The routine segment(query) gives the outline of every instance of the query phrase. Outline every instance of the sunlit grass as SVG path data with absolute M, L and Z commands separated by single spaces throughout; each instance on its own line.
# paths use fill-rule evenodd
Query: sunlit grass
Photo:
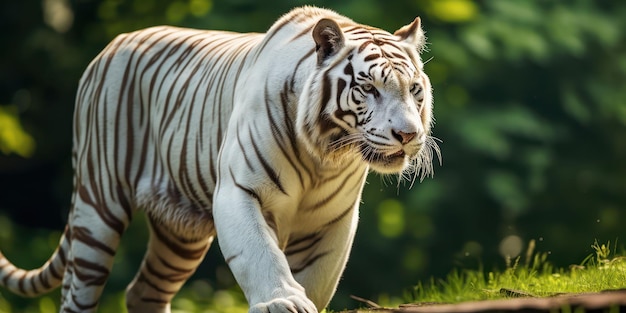
M 422 303 L 426 302 L 449 303 L 518 297 L 542 297 L 573 293 L 597 292 L 605 290 L 626 288 L 626 257 L 622 255 L 611 255 L 610 244 L 600 244 L 596 242 L 592 247 L 596 252 L 582 261 L 580 265 L 574 265 L 567 268 L 554 268 L 547 259 L 548 253 L 534 254 L 532 243 L 523 261 L 521 257 L 512 260 L 508 260 L 506 269 L 502 272 L 492 271 L 487 272 L 482 269 L 470 270 L 454 270 L 446 278 L 438 280 L 432 279 L 428 282 L 421 282 L 415 286 L 408 296 L 409 302 Z

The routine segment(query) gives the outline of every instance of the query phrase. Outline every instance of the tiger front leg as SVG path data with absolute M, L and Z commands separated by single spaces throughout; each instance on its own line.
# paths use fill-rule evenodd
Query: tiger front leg
M 305 288 L 307 295 L 316 305 L 320 310 L 328 305 L 335 292 L 341 276 L 346 266 L 358 224 L 358 200 L 351 208 L 345 211 L 338 218 L 333 220 L 318 231 L 300 240 L 295 241 L 293 245 L 288 246 L 285 250 L 292 272 L 296 280 Z
M 298 312 L 316 313 L 318 311 L 312 301 L 307 298 L 304 288 L 294 279 L 285 255 L 279 248 L 275 234 L 263 217 L 260 200 L 253 191 L 233 181 L 226 182 L 221 181 L 215 197 L 214 210 L 214 219 L 218 237 L 219 245 L 225 258 L 237 281 L 243 290 L 249 304 L 251 313 L 269 313 Z

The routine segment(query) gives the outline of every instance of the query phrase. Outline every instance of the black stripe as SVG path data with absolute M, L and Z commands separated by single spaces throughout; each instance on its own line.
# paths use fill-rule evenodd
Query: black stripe
M 296 63 L 296 65 L 293 70 L 293 74 L 289 82 L 289 90 L 292 94 L 295 92 L 294 89 L 296 81 L 295 80 L 296 74 L 299 73 L 299 69 L 302 64 L 304 61 L 310 59 L 312 55 L 313 56 L 315 52 L 315 48 L 313 47 Z M 287 84 L 287 82 L 284 83 Z
M 25 278 L 28 272 L 26 271 L 22 271 L 22 275 L 21 276 L 16 278 L 18 283 L 18 288 L 21 294 L 27 294 L 26 290 L 24 285 L 26 278 Z
M 78 188 L 78 193 L 82 201 L 89 205 L 93 207 L 103 222 L 118 233 L 120 236 L 124 231 L 126 227 L 123 222 L 116 217 L 106 206 L 102 205 L 102 201 L 94 201 L 89 194 L 86 187 L 81 184 Z M 96 177 L 89 175 L 92 177 L 92 181 L 94 181 Z
M 236 254 L 236 255 L 231 256 L 225 259 L 225 261 L 228 265 L 229 264 L 235 259 L 238 257 L 239 257 L 240 254 Z
M 41 277 L 42 275 L 42 273 L 40 272 L 34 277 L 32 277 L 29 279 L 31 287 L 31 291 L 35 294 L 39 294 L 40 292 L 37 287 L 35 283 L 35 278 Z
M 310 258 L 300 267 L 291 269 L 292 274 L 297 274 L 304 270 L 308 267 L 312 265 L 318 260 L 328 254 L 330 252 L 322 252 Z
M 177 274 L 173 274 L 167 275 L 158 271 L 154 268 L 149 260 L 146 260 L 144 264 L 145 264 L 144 269 L 151 275 L 157 278 L 162 281 L 166 281 L 170 283 L 176 283 L 183 282 L 189 277 L 190 273 Z
M 40 273 L 38 276 L 40 283 L 46 290 L 50 289 L 51 287 L 47 273 Z M 49 264 L 49 268 L 51 268 L 53 264 Z
M 56 280 L 61 280 L 63 277 L 57 270 L 54 265 L 54 263 L 51 263 L 49 267 L 49 271 L 53 278 L 58 279 Z
M 325 116 L 325 110 L 330 100 L 332 91 L 331 88 L 331 84 L 328 73 L 327 71 L 323 73 L 321 89 L 322 92 L 321 99 L 320 111 L 319 112 L 318 117 L 322 117 Z
M 319 232 L 315 232 L 310 234 L 292 241 L 288 242 L 288 246 L 292 246 L 297 245 L 305 241 L 310 240 L 316 237 L 317 236 L 319 236 Z
M 250 162 L 250 161 L 245 155 L 245 151 L 247 150 L 244 146 L 241 139 L 239 129 L 240 131 L 240 127 L 237 127 L 235 135 L 236 135 L 236 140 L 239 147 L 242 152 L 244 152 L 244 160 L 247 166 L 250 171 L 254 172 L 254 168 Z M 253 140 L 252 137 L 251 140 Z
M 265 94 L 265 101 L 266 113 L 269 119 L 272 132 L 273 136 L 276 140 L 278 146 L 282 153 L 285 157 L 290 165 L 294 170 L 298 176 L 299 181 L 302 188 L 304 188 L 304 183 L 302 175 L 298 168 L 287 151 L 286 144 L 282 138 L 285 131 L 278 122 L 273 116 L 272 111 L 270 107 L 270 103 L 269 92 L 266 83 Z M 287 137 L 290 141 L 289 135 L 287 133 Z M 298 155 L 295 155 L 297 161 L 298 159 Z M 285 121 L 289 118 L 284 118 Z M 299 163 L 301 166 L 303 164 Z M 289 131 L 286 132 L 289 133 Z
M 253 149 L 264 170 L 273 183 L 283 194 L 287 195 L 287 194 L 283 187 L 279 177 L 275 170 L 271 166 L 261 153 L 261 152 L 255 141 L 250 127 L 248 129 L 249 134 L 253 148 Z M 255 129 L 257 132 L 259 131 Z
M 287 256 L 291 256 L 308 250 L 312 248 L 316 245 L 321 241 L 323 237 L 318 234 L 320 233 L 314 233 L 312 237 L 308 236 L 304 238 L 306 238 L 306 240 L 299 240 L 293 243 L 290 243 L 285 251 L 285 255 Z M 305 241 L 310 239 L 310 242 L 298 248 L 294 248 L 290 249 L 288 248 L 293 247 Z
M 285 126 L 287 136 L 288 136 L 292 149 L 296 157 L 296 161 L 302 165 L 301 168 L 305 170 L 307 176 L 310 177 L 312 176 L 311 170 L 307 166 L 301 162 L 300 153 L 297 141 L 297 137 L 294 124 L 293 123 L 296 117 L 292 117 L 290 113 L 290 104 L 287 84 L 286 81 L 280 94 L 280 98 L 283 117 L 283 121 Z
M 337 196 L 338 196 L 341 191 L 343 191 L 344 188 L 347 182 L 359 169 L 359 167 L 355 167 L 353 171 L 346 175 L 342 181 L 333 192 L 323 199 L 317 202 L 311 206 L 307 208 L 306 207 L 306 211 L 313 211 L 317 210 L 321 208 L 328 203 Z
M 11 277 L 17 270 L 17 268 L 14 268 L 7 273 L 6 273 L 2 280 L 2 285 L 5 286 L 8 284 L 9 279 L 11 279 Z
M 195 268 L 189 269 L 187 269 L 175 266 L 170 263 L 165 259 L 159 255 L 156 255 L 157 258 L 160 263 L 164 266 L 173 271 L 174 271 L 190 275 L 191 274 L 195 271 Z
M 205 253 L 207 246 L 195 249 L 190 249 L 183 247 L 169 238 L 163 233 L 158 224 L 151 219 L 151 223 L 153 224 L 152 230 L 158 240 L 162 243 L 172 252 L 181 258 L 188 260 L 197 260 L 203 257 Z
M 268 32 L 266 33 L 264 38 L 261 44 L 257 49 L 259 49 L 256 51 L 259 51 L 255 57 L 255 63 L 258 59 L 258 58 L 262 53 L 265 49 L 265 46 L 272 40 L 275 35 L 277 35 L 284 26 L 291 22 L 291 19 L 284 16 L 282 22 L 274 24 Z
M 102 286 L 106 281 L 109 275 L 109 269 L 97 263 L 82 258 L 74 257 L 74 274 L 79 279 L 84 282 L 86 286 Z M 80 268 L 96 272 L 93 274 L 88 274 L 83 272 Z
M 354 205 L 351 205 L 351 206 L 344 210 L 340 215 L 326 223 L 324 226 L 325 227 L 331 226 L 332 225 L 340 221 L 341 220 L 351 212 L 354 210 Z
M 233 173 L 231 168 L 229 168 L 229 171 L 234 184 L 236 187 L 242 190 L 248 194 L 252 197 L 258 202 L 260 206 L 263 206 L 262 201 L 259 195 L 252 189 L 244 186 L 238 183 Z
M 72 240 L 76 240 L 81 242 L 87 246 L 93 248 L 103 251 L 111 256 L 115 256 L 115 250 L 111 248 L 102 242 L 98 239 L 93 237 L 91 232 L 88 228 L 79 226 L 74 226 L 72 236 L 73 234 Z
M 132 206 L 131 206 L 126 193 L 127 190 L 120 184 L 119 183 L 115 189 L 117 193 L 117 200 L 120 204 L 120 205 L 126 214 L 126 219 L 125 219 L 129 224 L 133 217 Z M 124 229 L 126 229 L 126 225 L 124 225 Z
M 65 267 L 67 266 L 67 260 L 66 253 L 65 249 L 63 245 L 60 245 L 58 255 L 62 266 Z M 69 228 L 66 228 L 65 238 L 64 241 L 70 241 L 71 235 L 71 231 L 70 233 Z M 61 279 L 62 277 L 63 276 L 58 273 L 52 272 L 52 273 L 56 278 Z
M 381 55 L 376 53 L 377 54 L 371 54 L 365 57 L 364 60 L 366 62 L 368 62 L 376 59 L 381 57 Z

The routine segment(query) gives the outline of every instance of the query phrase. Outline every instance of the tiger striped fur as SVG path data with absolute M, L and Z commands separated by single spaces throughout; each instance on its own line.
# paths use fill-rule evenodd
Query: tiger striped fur
M 329 303 L 347 261 L 357 225 L 360 196 L 369 169 L 385 174 L 426 175 L 432 171 L 432 152 L 439 152 L 430 134 L 432 119 L 432 91 L 419 54 L 425 45 L 419 18 L 393 34 L 360 24 L 328 10 L 302 6 L 281 17 L 265 34 L 245 34 L 166 27 L 154 27 L 118 36 L 89 65 L 80 81 L 76 102 L 73 146 L 74 190 L 68 224 L 55 253 L 42 268 L 28 271 L 16 268 L 0 254 L 0 284 L 12 291 L 25 296 L 36 296 L 62 285 L 62 312 L 94 312 L 112 266 L 118 244 L 134 213 L 142 209 L 148 216 L 151 237 L 140 270 L 128 288 L 126 300 L 129 312 L 170 312 L 170 301 L 202 260 L 215 236 L 220 237 L 220 248 L 250 305 L 250 312 L 319 312 Z

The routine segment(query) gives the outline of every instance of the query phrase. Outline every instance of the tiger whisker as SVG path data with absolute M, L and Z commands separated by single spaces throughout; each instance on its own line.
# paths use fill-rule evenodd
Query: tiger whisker
M 442 140 L 438 138 L 433 136 L 429 136 L 427 139 L 426 144 L 432 149 L 433 149 L 436 154 L 439 161 L 439 164 L 441 167 L 442 163 L 442 156 L 440 148 L 438 144 L 436 143 L 438 142 L 442 143 L 443 142 Z
M 363 140 L 361 135 L 359 134 L 351 134 L 344 136 L 330 143 L 330 148 L 334 150 L 338 150 L 360 142 Z
M 418 176 L 421 183 L 427 176 L 434 177 L 433 157 L 436 155 L 441 166 L 442 162 L 441 150 L 437 142 L 443 142 L 439 138 L 432 136 L 427 136 L 424 149 L 420 153 L 418 157 L 412 161 L 405 171 L 408 175 L 412 175 L 411 182 L 409 188 L 413 187 Z M 406 178 L 404 171 L 401 176 Z

